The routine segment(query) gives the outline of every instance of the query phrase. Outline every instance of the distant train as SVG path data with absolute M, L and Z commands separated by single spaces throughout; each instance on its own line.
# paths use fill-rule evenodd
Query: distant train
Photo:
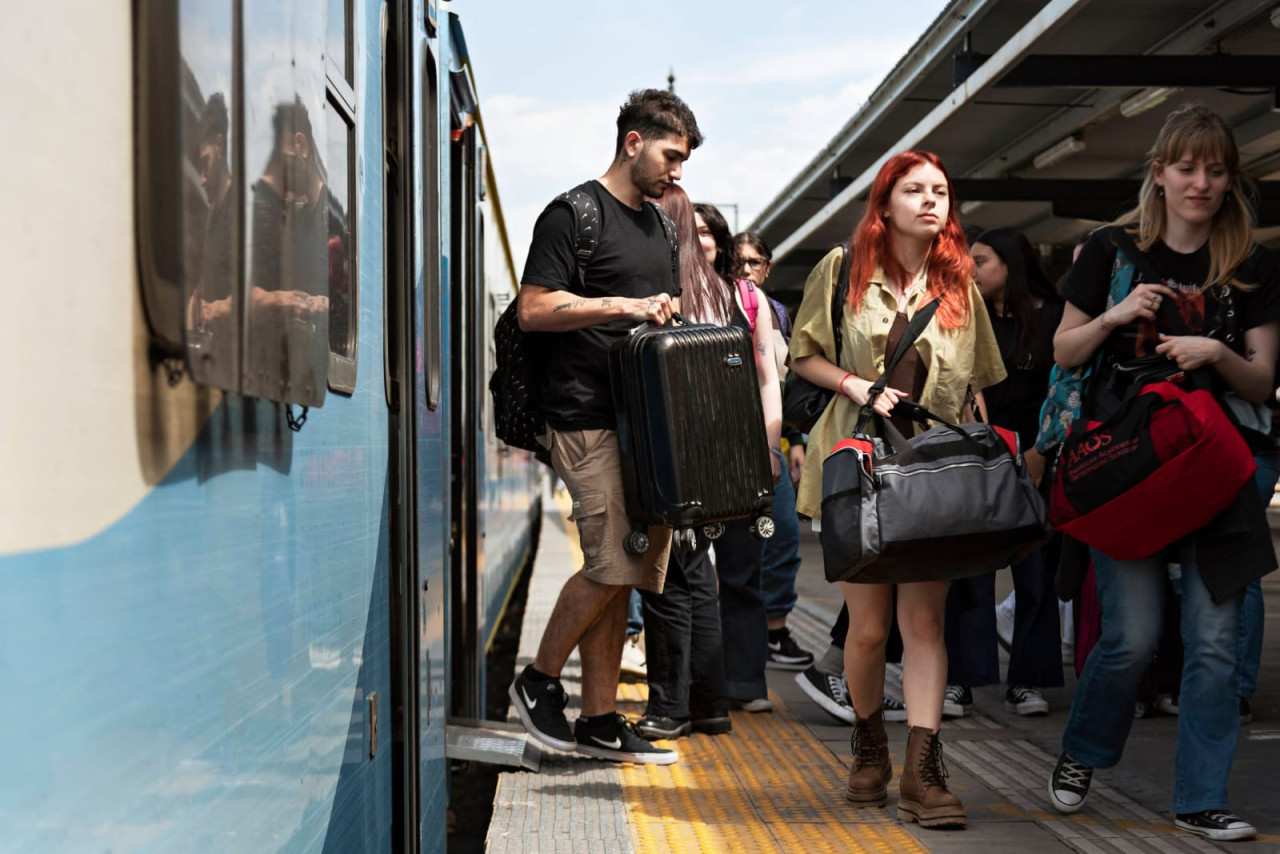
M 544 467 L 495 441 L 484 383 L 494 363 L 488 333 L 516 284 L 461 24 L 447 3 L 422 0 L 136 0 L 132 4 L 55 1 L 6 7 L 4 187 L 5 304 L 0 349 L 6 369 L 0 426 L 0 851 L 444 851 L 446 840 L 445 716 L 482 717 L 487 646 L 536 539 Z

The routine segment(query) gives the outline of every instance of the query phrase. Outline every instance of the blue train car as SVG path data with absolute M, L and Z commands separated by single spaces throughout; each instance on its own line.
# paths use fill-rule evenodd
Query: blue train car
M 444 735 L 447 716 L 482 717 L 486 648 L 535 540 L 543 473 L 530 456 L 497 446 L 484 385 L 493 360 L 487 333 L 516 286 L 460 19 L 436 0 L 136 0 L 134 4 L 55 1 L 6 9 L 6 202 L 0 213 L 8 270 L 0 363 L 11 367 L 0 417 L 0 773 L 0 851 L 444 851 L 449 778 Z

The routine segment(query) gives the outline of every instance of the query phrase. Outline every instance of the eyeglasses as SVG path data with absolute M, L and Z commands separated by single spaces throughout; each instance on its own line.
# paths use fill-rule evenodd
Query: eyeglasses
M 742 258 L 739 263 L 743 269 L 757 267 L 762 268 L 768 266 L 769 262 L 766 258 Z

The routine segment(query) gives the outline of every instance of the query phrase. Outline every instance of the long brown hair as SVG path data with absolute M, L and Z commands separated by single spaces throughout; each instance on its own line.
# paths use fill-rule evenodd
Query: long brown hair
M 1204 287 L 1229 284 L 1248 290 L 1254 285 L 1235 281 L 1239 268 L 1253 250 L 1253 215 L 1248 202 L 1249 180 L 1239 169 L 1239 152 L 1231 129 L 1219 115 L 1201 104 L 1189 103 L 1170 113 L 1147 156 L 1147 169 L 1136 207 L 1113 223 L 1135 233 L 1139 248 L 1145 252 L 1160 239 L 1167 223 L 1166 202 L 1155 179 L 1155 164 L 1167 169 L 1187 155 L 1194 160 L 1220 158 L 1230 177 L 1227 195 L 1212 221 L 1208 245 L 1210 258 L 1209 272 Z
M 722 324 L 730 322 L 731 296 L 727 284 L 703 255 L 694 217 L 694 208 L 684 190 L 676 184 L 670 184 L 658 202 L 675 224 L 679 253 L 679 271 L 682 312 L 693 321 Z
M 970 320 L 970 297 L 974 267 L 958 217 L 958 203 L 954 196 L 952 180 L 939 158 L 930 152 L 910 151 L 892 156 L 880 170 L 872 186 L 866 210 L 852 237 L 852 261 L 850 275 L 850 305 L 855 312 L 859 310 L 877 266 L 891 279 L 905 282 L 908 274 L 895 255 L 895 239 L 885 217 L 891 192 L 898 181 L 911 170 L 925 163 L 933 165 L 943 173 L 948 187 L 948 214 L 942 230 L 933 240 L 927 260 L 926 299 L 937 298 L 941 301 L 936 315 L 941 329 L 954 329 L 964 327 Z

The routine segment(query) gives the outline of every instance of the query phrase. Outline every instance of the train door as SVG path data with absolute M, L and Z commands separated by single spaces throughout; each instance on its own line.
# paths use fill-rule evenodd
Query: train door
M 473 102 L 464 72 L 452 75 L 453 120 L 451 154 L 450 210 L 452 223 L 450 292 L 451 312 L 452 508 L 452 527 L 451 606 L 453 617 L 451 629 L 451 714 L 474 719 L 484 718 L 484 645 L 480 630 L 481 602 L 478 521 L 480 471 L 483 449 L 478 442 L 484 379 L 481 375 L 482 313 L 480 302 L 477 226 L 477 129 L 468 116 Z
M 445 850 L 448 768 L 445 756 L 447 539 L 447 475 L 446 300 L 441 285 L 444 262 L 441 241 L 440 101 L 438 43 L 429 36 L 434 29 L 433 6 L 411 0 L 384 5 L 384 92 L 387 373 L 391 455 L 390 472 L 392 503 L 391 592 L 394 777 L 393 850 L 410 852 Z
M 416 580 L 414 507 L 415 483 L 413 317 L 413 187 L 411 74 L 406 45 L 411 44 L 409 21 L 402 4 L 384 6 L 383 38 L 385 301 L 385 335 L 386 395 L 389 409 L 390 583 L 392 741 L 393 757 L 393 851 L 419 852 L 420 794 L 418 735 L 419 663 L 417 638 L 421 615 Z

